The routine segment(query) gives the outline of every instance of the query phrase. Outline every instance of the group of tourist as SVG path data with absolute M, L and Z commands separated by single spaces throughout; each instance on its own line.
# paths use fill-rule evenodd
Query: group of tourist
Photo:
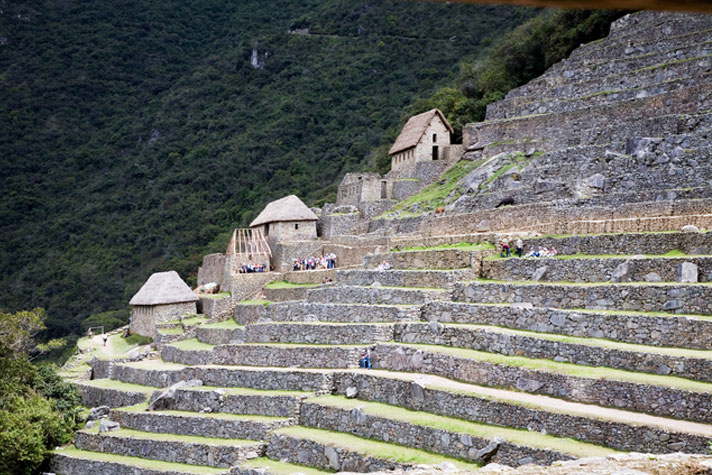
M 333 253 L 330 253 L 320 257 L 316 256 L 300 259 L 292 259 L 293 265 L 293 271 L 325 269 L 332 269 L 336 267 L 337 256 Z
M 550 249 L 539 246 L 539 247 L 531 250 L 523 256 L 525 257 L 554 257 L 559 253 L 554 246 Z M 509 242 L 503 240 L 499 242 L 500 252 L 500 257 L 505 257 L 507 258 L 511 256 L 511 250 Z M 521 258 L 523 255 L 523 242 L 521 239 L 517 239 L 515 243 L 515 249 L 514 253 Z
M 249 273 L 266 272 L 266 265 L 264 264 L 249 263 L 247 264 L 243 264 L 240 268 L 239 273 Z
M 386 261 L 382 261 L 377 267 L 376 270 L 381 271 L 385 271 L 390 270 L 392 269 L 392 265 Z

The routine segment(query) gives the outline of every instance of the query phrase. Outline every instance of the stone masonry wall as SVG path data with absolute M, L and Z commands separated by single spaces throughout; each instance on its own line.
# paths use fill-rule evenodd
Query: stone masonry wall
M 586 282 L 602 282 L 611 280 L 616 270 L 628 269 L 619 282 L 644 281 L 654 274 L 657 281 L 670 282 L 680 281 L 680 269 L 683 263 L 691 263 L 697 266 L 698 272 L 698 281 L 705 282 L 712 279 L 712 258 L 706 257 L 682 257 L 678 258 L 599 258 L 567 259 L 535 258 L 486 260 L 482 261 L 481 278 L 497 280 L 530 280 L 540 269 L 547 269 L 540 280 L 551 281 Z
M 114 462 L 88 460 L 74 457 L 57 452 L 52 455 L 50 463 L 50 471 L 62 474 L 81 474 L 104 475 L 186 475 L 183 471 L 179 472 L 171 470 L 161 469 L 141 468 L 120 463 Z
M 663 386 L 632 383 L 616 380 L 588 378 L 502 365 L 403 346 L 377 344 L 372 354 L 374 368 L 432 374 L 447 378 L 490 386 L 512 388 L 527 392 L 544 394 L 574 401 L 599 405 L 700 422 L 711 422 L 712 416 L 708 410 L 712 401 L 712 394 L 684 390 Z
M 626 451 L 665 453 L 677 452 L 698 453 L 707 451 L 708 438 L 684 433 L 675 433 L 653 426 L 633 426 L 603 419 L 580 417 L 563 412 L 559 413 L 495 400 L 474 394 L 452 392 L 424 386 L 418 383 L 390 378 L 382 378 L 366 373 L 337 373 L 336 378 L 336 393 L 344 395 L 348 388 L 355 388 L 360 399 L 401 406 L 416 411 L 425 411 L 449 417 L 456 417 L 472 421 L 501 426 L 520 428 L 561 437 L 570 437 Z
M 349 433 L 358 436 L 406 446 L 468 460 L 479 461 L 478 451 L 490 444 L 491 440 L 474 437 L 464 433 L 459 433 L 366 414 L 358 408 L 350 410 L 306 402 L 300 408 L 300 424 L 322 429 Z M 557 460 L 572 460 L 572 456 L 548 450 L 540 450 L 518 445 L 504 441 L 497 449 L 494 455 L 488 462 L 517 466 L 528 463 L 536 463 L 548 465 Z
M 383 287 L 355 287 L 325 286 L 320 288 L 310 289 L 307 293 L 307 299 L 311 302 L 356 302 L 368 305 L 384 304 L 395 305 L 413 304 L 417 305 L 436 300 L 445 300 L 448 296 L 446 290 L 430 289 L 419 290 L 399 288 Z
M 198 273 L 198 277 L 197 281 L 199 287 L 211 282 L 216 282 L 224 286 L 224 278 L 226 274 L 226 255 L 217 253 L 219 254 L 211 254 L 204 256 L 202 264 L 199 268 Z
M 678 250 L 688 254 L 712 254 L 712 233 L 686 233 L 674 232 L 672 233 L 648 233 L 621 235 L 604 234 L 600 235 L 573 236 L 558 238 L 546 237 L 532 238 L 524 240 L 525 249 L 544 247 L 549 248 L 556 247 L 560 254 L 623 254 L 634 255 L 638 254 L 659 255 Z
M 252 297 L 257 293 L 269 282 L 274 281 L 282 280 L 282 274 L 275 272 L 265 272 L 261 273 L 256 273 L 234 274 L 230 277 L 230 289 L 232 301 L 235 303 Z
M 609 310 L 630 310 L 652 312 L 663 311 L 677 313 L 701 314 L 708 315 L 712 314 L 712 286 L 701 284 L 582 284 L 548 284 L 544 283 L 526 284 L 506 284 L 473 282 L 469 283 L 457 283 L 453 292 L 453 300 L 458 301 L 486 303 L 530 303 L 537 307 L 555 307 Z
M 375 269 L 381 262 L 385 261 L 392 265 L 394 269 L 410 269 L 414 270 L 439 269 L 455 269 L 470 268 L 477 274 L 480 268 L 480 261 L 483 257 L 494 253 L 494 251 L 464 251 L 456 249 L 441 249 L 443 250 L 413 251 L 405 251 L 376 254 L 367 255 L 364 259 L 364 268 L 369 269 Z
M 191 364 L 204 364 L 266 366 L 289 367 L 336 368 L 358 367 L 358 363 L 363 347 L 343 347 L 304 346 L 296 347 L 290 346 L 274 347 L 255 344 L 238 346 L 232 345 L 222 345 L 215 347 L 213 354 L 208 359 L 201 363 L 187 363 Z
M 337 271 L 335 282 L 347 285 L 364 286 L 372 285 L 375 281 L 384 286 L 407 287 L 434 288 L 445 288 L 457 281 L 472 278 L 473 274 L 470 269 L 462 269 L 445 272 L 426 270 L 395 270 L 385 271 L 357 270 Z
M 220 412 L 232 414 L 245 414 L 278 417 L 297 417 L 302 399 L 309 397 L 309 392 L 303 395 L 245 394 L 233 394 L 225 389 L 217 389 L 213 390 L 178 390 L 169 402 L 168 409 L 184 411 L 199 412 L 209 407 L 212 412 Z M 158 391 L 153 394 L 152 400 L 159 395 L 162 391 Z
M 76 383 L 81 394 L 83 404 L 88 407 L 96 407 L 105 405 L 111 407 L 131 406 L 145 402 L 148 398 L 148 394 L 137 391 L 128 391 L 113 389 L 109 389 Z
M 207 296 L 200 296 L 200 299 L 198 303 L 198 312 L 201 313 L 210 319 L 224 319 L 233 313 L 233 307 L 232 298 L 228 296 L 220 298 L 216 298 Z
M 562 334 L 583 337 L 604 338 L 633 343 L 660 346 L 706 349 L 712 349 L 712 322 L 690 317 L 655 316 L 643 314 L 612 314 L 600 312 L 584 312 L 549 308 L 494 305 L 484 305 L 448 302 L 432 302 L 425 305 L 422 312 L 425 319 L 447 323 L 482 324 L 541 332 Z

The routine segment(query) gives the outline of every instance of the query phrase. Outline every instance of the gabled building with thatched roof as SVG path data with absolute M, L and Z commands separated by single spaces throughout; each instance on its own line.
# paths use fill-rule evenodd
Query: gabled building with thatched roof
M 406 123 L 389 152 L 392 161 L 391 170 L 398 170 L 412 167 L 416 162 L 442 160 L 444 150 L 449 150 L 451 143 L 451 135 L 454 131 L 445 117 L 437 108 L 432 110 L 413 116 Z
M 197 313 L 196 302 L 200 299 L 174 270 L 173 271 L 153 273 L 140 289 L 132 298 L 129 303 L 132 308 L 130 323 L 130 332 L 146 336 L 155 337 L 157 324 L 177 320 L 183 315 Z
M 295 241 L 312 240 L 317 238 L 316 224 L 319 218 L 295 195 L 290 195 L 268 204 L 258 216 L 250 225 L 250 229 L 260 229 L 270 245 L 286 241 Z

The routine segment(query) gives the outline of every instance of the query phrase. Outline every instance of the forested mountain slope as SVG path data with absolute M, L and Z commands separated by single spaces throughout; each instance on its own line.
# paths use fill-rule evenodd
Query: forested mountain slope
M 310 0 L 165 2 L 91 0 L 0 2 L 0 170 L 3 192 L 0 204 L 0 307 L 9 310 L 39 306 L 47 308 L 52 336 L 77 334 L 86 316 L 122 307 L 151 271 L 173 268 L 185 276 L 194 271 L 203 252 L 222 250 L 231 227 L 247 224 L 267 201 L 294 192 L 310 201 L 329 197 L 342 173 L 369 167 L 369 151 L 392 138 L 402 123 L 404 107 L 453 80 L 461 60 L 476 58 L 485 46 L 537 12 L 519 8 L 388 1 Z

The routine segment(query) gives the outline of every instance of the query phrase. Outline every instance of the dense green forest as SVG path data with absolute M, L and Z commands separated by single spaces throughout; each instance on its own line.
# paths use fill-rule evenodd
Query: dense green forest
M 348 171 L 387 168 L 386 150 L 408 115 L 437 105 L 458 126 L 482 118 L 486 104 L 537 74 L 580 43 L 603 35 L 615 14 L 591 12 L 552 12 L 522 8 L 386 0 L 382 1 L 312 0 L 166 2 L 111 1 L 0 2 L 0 160 L 4 194 L 0 206 L 0 309 L 11 311 L 38 306 L 48 309 L 46 338 L 76 335 L 92 323 L 121 324 L 127 320 L 126 302 L 153 271 L 175 269 L 190 282 L 204 253 L 223 251 L 231 228 L 248 224 L 267 202 L 293 192 L 312 205 L 334 200 L 338 180 Z
M 152 271 L 173 269 L 190 279 L 205 252 L 222 251 L 232 227 L 246 225 L 268 201 L 294 192 L 312 203 L 332 199 L 339 179 L 346 172 L 375 166 L 369 151 L 395 134 L 403 119 L 406 106 L 454 80 L 462 58 L 476 59 L 486 45 L 537 13 L 534 9 L 394 1 L 308 0 L 186 2 L 182 0 L 113 2 L 107 0 L 2 2 L 0 8 L 0 151 L 3 197 L 0 207 L 0 308 L 11 311 L 34 307 L 47 308 L 47 337 L 79 334 L 88 315 L 110 312 L 93 318 L 118 323 L 126 319 L 126 302 Z

